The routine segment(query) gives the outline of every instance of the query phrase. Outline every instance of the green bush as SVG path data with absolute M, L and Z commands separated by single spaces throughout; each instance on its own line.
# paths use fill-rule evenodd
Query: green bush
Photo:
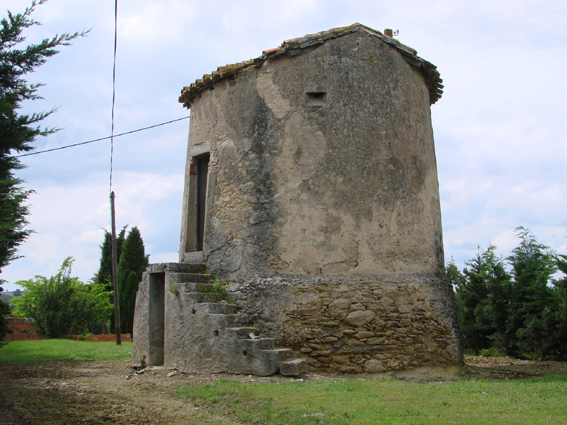
M 30 318 L 33 327 L 39 335 L 51 338 L 57 338 L 71 334 L 80 334 L 85 332 L 89 323 L 97 321 L 107 321 L 112 311 L 111 292 L 105 291 L 104 284 L 97 284 L 85 285 L 75 277 L 71 277 L 72 257 L 68 257 L 63 263 L 58 273 L 48 279 L 42 276 L 37 276 L 33 279 L 15 282 L 26 289 L 22 296 L 12 299 L 11 303 L 15 307 L 13 312 L 14 316 Z

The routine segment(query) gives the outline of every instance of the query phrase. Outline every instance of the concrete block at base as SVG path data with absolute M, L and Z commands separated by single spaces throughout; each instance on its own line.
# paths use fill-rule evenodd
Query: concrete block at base
M 306 370 L 307 364 L 306 359 L 295 359 L 289 360 L 279 362 L 279 370 L 282 375 L 289 376 L 298 376 Z

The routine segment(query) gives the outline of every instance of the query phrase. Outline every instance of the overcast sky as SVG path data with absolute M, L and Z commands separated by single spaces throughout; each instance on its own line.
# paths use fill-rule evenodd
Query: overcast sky
M 364 1 L 302 0 L 270 1 L 119 0 L 115 128 L 116 134 L 188 116 L 190 112 L 177 102 L 181 88 L 220 66 L 257 57 L 265 50 L 280 45 L 284 40 L 359 22 L 382 32 L 386 27 L 399 31 L 398 40 L 418 50 L 418 55 L 437 65 L 445 84 L 445 94 L 432 109 L 440 187 L 446 262 L 453 257 L 460 268 L 481 248 L 493 242 L 503 256 L 518 244 L 513 229 L 524 225 L 543 243 L 560 252 L 567 253 L 567 83 L 567 1 L 537 0 L 432 0 Z M 21 158 L 27 168 L 18 174 L 35 193 L 30 198 L 29 228 L 36 232 L 20 247 L 21 258 L 3 270 L 6 291 L 19 288 L 13 282 L 38 275 L 53 275 L 67 256 L 75 257 L 74 274 L 87 282 L 98 269 L 104 227 L 110 229 L 109 194 L 110 142 L 106 140 L 88 145 Z M 47 85 L 39 90 L 45 100 L 25 104 L 27 112 L 59 108 L 44 124 L 62 129 L 56 134 L 36 140 L 35 146 L 39 151 L 111 135 L 112 69 L 114 29 L 114 0 L 52 0 L 36 9 L 33 18 L 44 24 L 25 33 L 30 43 L 65 32 L 92 29 L 88 37 L 76 40 L 28 78 Z M 117 226 L 139 226 L 151 262 L 177 261 L 180 230 L 184 167 L 189 120 L 182 121 L 115 139 L 113 186 L 116 196 Z M 2 11 L 22 12 L 31 0 L 1 0 Z

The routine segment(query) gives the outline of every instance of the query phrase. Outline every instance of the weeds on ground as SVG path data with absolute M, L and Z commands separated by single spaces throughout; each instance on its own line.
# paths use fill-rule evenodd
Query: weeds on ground
M 495 347 L 491 347 L 488 349 L 482 349 L 479 351 L 479 355 L 485 357 L 502 357 L 506 356 L 506 354 L 501 352 L 497 349 Z

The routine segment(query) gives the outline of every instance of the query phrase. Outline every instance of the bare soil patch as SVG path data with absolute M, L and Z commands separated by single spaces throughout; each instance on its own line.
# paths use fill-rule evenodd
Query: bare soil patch
M 154 424 L 184 423 L 202 425 L 212 423 L 237 424 L 234 418 L 223 417 L 222 413 L 203 408 L 175 395 L 173 389 L 183 383 L 199 383 L 222 379 L 233 379 L 245 382 L 269 382 L 288 381 L 292 379 L 280 376 L 256 377 L 243 375 L 209 374 L 189 375 L 162 368 L 148 369 L 140 374 L 130 367 L 129 362 L 85 362 L 53 361 L 24 365 L 0 365 L 0 424 Z M 466 366 L 459 368 L 424 368 L 396 373 L 355 376 L 369 379 L 387 377 L 410 380 L 498 379 L 524 379 L 556 372 L 567 372 L 567 364 L 560 362 L 523 361 L 505 357 L 480 357 L 466 356 Z M 345 379 L 347 375 L 325 375 L 308 373 L 300 379 L 307 380 L 330 380 Z

